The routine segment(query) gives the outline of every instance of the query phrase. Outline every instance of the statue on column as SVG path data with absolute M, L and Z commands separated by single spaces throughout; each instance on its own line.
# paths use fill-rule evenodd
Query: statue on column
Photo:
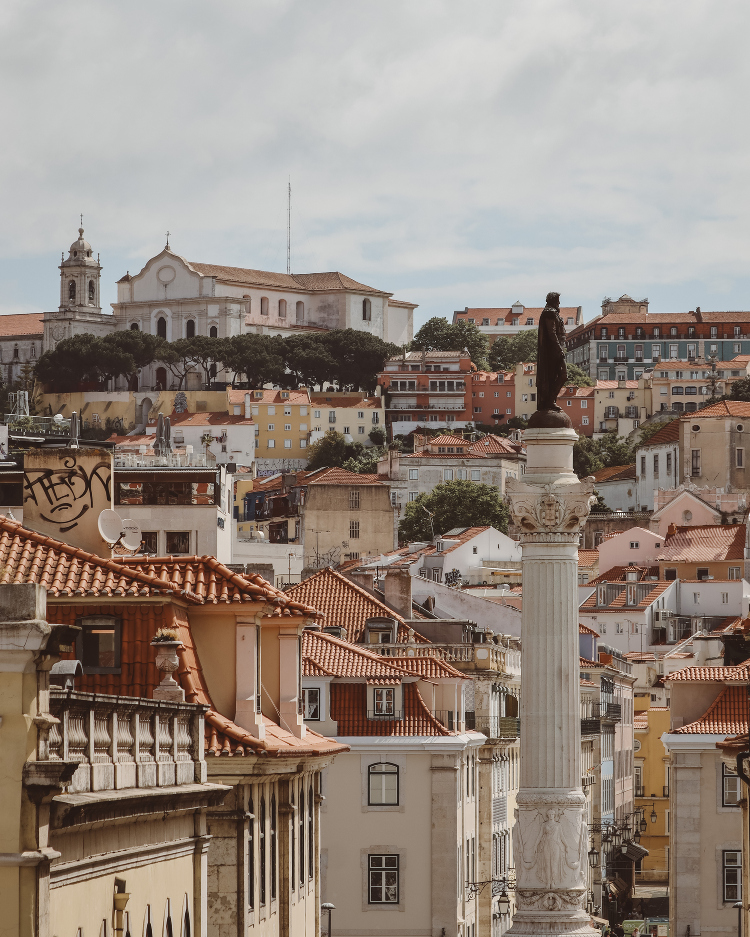
M 538 329 L 537 373 L 536 377 L 537 397 L 537 409 L 529 421 L 529 428 L 567 428 L 572 426 L 570 419 L 556 403 L 556 399 L 567 380 L 567 367 L 565 355 L 565 328 L 559 311 L 560 303 L 560 293 L 551 292 L 547 294 L 545 307 L 540 317 Z

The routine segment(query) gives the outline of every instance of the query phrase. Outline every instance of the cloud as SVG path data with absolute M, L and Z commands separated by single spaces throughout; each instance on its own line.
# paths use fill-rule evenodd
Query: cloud
M 583 0 L 526 0 L 522 3 L 367 0 L 230 0 L 212 5 L 189 0 L 119 4 L 79 0 L 74 17 L 66 4 L 9 0 L 0 13 L 3 149 L 0 153 L 0 203 L 6 223 L 0 233 L 0 269 L 7 306 L 56 307 L 58 287 L 55 252 L 68 247 L 83 210 L 87 237 L 103 256 L 105 300 L 114 300 L 114 282 L 128 269 L 134 270 L 161 247 L 168 228 L 174 249 L 191 259 L 284 270 L 287 178 L 293 185 L 293 269 L 338 270 L 420 304 L 420 319 L 468 305 L 537 304 L 550 287 L 592 316 L 603 294 L 647 294 L 659 309 L 747 307 L 748 123 L 743 117 L 750 67 L 744 49 L 750 11 L 747 4 L 635 0 L 626 6 Z

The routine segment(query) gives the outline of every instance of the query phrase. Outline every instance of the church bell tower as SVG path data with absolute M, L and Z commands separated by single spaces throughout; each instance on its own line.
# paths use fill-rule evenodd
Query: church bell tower
M 84 238 L 84 229 L 80 226 L 78 240 L 71 243 L 68 259 L 63 258 L 59 268 L 61 272 L 60 303 L 59 308 L 61 312 L 72 312 L 101 313 L 100 296 L 100 285 L 101 267 L 98 256 L 94 260 L 92 247 Z

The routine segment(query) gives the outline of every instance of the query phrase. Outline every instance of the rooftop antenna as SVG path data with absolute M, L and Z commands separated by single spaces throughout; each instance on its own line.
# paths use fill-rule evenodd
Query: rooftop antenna
M 288 197 L 287 220 L 287 274 L 291 273 L 290 253 L 291 243 L 291 182 L 289 176 L 288 185 Z

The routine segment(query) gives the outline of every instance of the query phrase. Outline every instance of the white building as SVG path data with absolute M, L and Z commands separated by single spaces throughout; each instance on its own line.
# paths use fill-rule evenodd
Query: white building
M 657 432 L 643 445 L 638 448 L 636 454 L 636 470 L 638 478 L 638 492 L 636 509 L 645 510 L 654 510 L 654 491 L 658 489 L 675 489 L 680 481 L 679 444 L 681 420 L 677 419 L 669 423 L 662 429 Z
M 231 414 L 224 412 L 205 412 L 192 412 L 174 413 L 170 414 L 172 444 L 176 447 L 192 446 L 195 453 L 209 451 L 215 459 L 217 465 L 225 465 L 231 463 L 252 468 L 255 460 L 256 426 L 252 416 L 247 417 L 243 414 Z M 158 423 L 150 423 L 146 429 L 146 435 L 155 439 Z M 137 437 L 125 437 L 126 440 Z

